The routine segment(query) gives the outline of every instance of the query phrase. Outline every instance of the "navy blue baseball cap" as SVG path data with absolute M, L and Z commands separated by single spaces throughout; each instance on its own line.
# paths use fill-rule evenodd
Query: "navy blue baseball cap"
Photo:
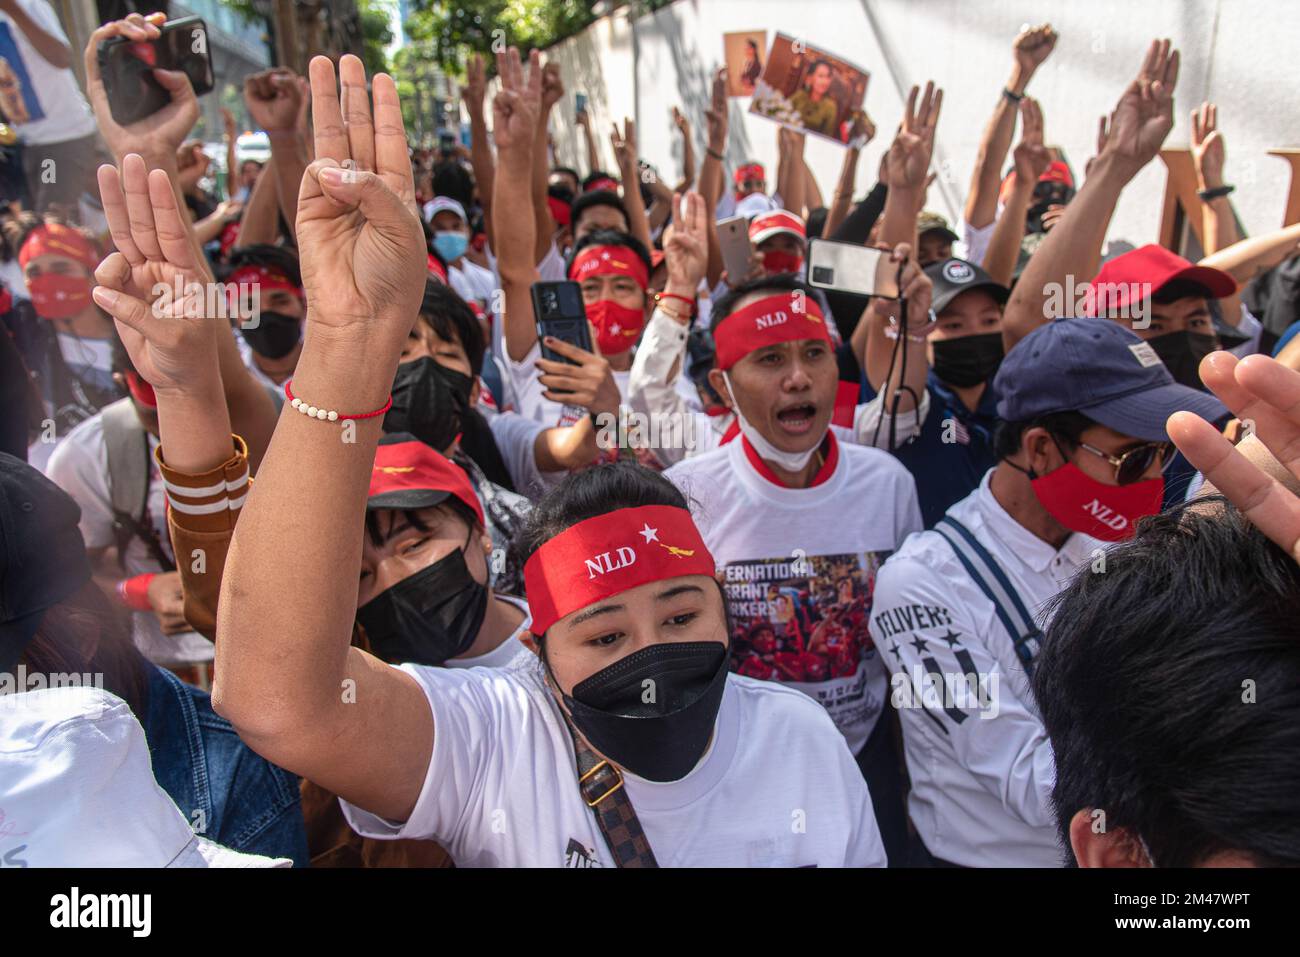
M 1024 422 L 1057 412 L 1076 411 L 1120 433 L 1149 441 L 1168 441 L 1164 423 L 1175 411 L 1190 411 L 1213 423 L 1230 415 L 1225 406 L 1212 395 L 1176 383 L 1151 346 L 1125 326 L 1105 318 L 1063 318 L 1041 326 L 1016 344 L 1003 360 L 993 383 L 999 397 L 997 412 L 1002 421 Z
M 80 508 L 70 496 L 25 461 L 0 452 L 0 671 L 10 671 L 35 633 L 46 610 L 77 592 L 91 577 L 91 569 L 79 527 Z

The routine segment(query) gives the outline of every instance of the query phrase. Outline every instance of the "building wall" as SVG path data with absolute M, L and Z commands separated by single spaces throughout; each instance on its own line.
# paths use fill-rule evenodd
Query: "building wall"
M 945 91 L 934 161 L 938 176 L 927 205 L 952 219 L 959 218 L 983 128 L 1011 69 L 1010 42 L 1022 25 L 1050 19 L 1062 38 L 1028 90 L 1043 104 L 1048 142 L 1062 146 L 1078 178 L 1095 148 L 1097 122 L 1136 73 L 1150 38 L 1169 36 L 1182 53 L 1174 129 L 1165 145 L 1187 146 L 1190 110 L 1207 97 L 1220 103 L 1219 121 L 1227 143 L 1227 179 L 1239 187 L 1232 199 L 1251 234 L 1279 227 L 1290 175 L 1285 163 L 1264 153 L 1270 147 L 1300 145 L 1300 84 L 1295 83 L 1295 43 L 1300 34 L 1300 3 L 1269 0 L 1056 0 L 1047 4 L 1023 0 L 680 0 L 632 23 L 625 7 L 555 47 L 569 94 L 565 108 L 556 110 L 556 147 L 561 159 L 585 167 L 585 153 L 573 124 L 572 91 L 588 93 L 604 164 L 613 163 L 607 135 L 613 118 L 638 117 L 640 153 L 669 179 L 680 175 L 680 151 L 668 114 L 678 104 L 693 123 L 698 164 L 704 145 L 704 119 L 712 71 L 721 64 L 723 32 L 757 29 L 785 32 L 859 64 L 871 73 L 865 104 L 879 131 L 858 164 L 858 196 L 868 190 L 901 115 L 908 87 L 933 78 Z M 1139 243 L 1156 239 L 1165 168 L 1157 161 L 1143 171 L 1121 198 L 1109 236 Z M 729 167 L 751 156 L 775 169 L 776 133 L 772 122 L 747 116 L 748 99 L 732 99 Z M 843 149 L 809 136 L 806 157 L 826 198 L 834 191 Z

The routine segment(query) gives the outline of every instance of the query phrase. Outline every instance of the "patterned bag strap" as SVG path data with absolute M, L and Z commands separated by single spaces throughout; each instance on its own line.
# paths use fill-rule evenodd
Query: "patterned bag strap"
M 560 707 L 575 749 L 579 788 L 584 801 L 593 812 L 617 866 L 621 868 L 657 868 L 658 864 L 624 786 L 623 777 L 619 769 L 596 754 L 577 731 L 567 713 Z

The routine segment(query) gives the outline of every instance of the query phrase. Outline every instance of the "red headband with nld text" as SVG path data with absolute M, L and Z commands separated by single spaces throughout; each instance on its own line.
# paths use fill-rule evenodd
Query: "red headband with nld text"
M 633 279 L 643 291 L 648 287 L 649 275 L 644 263 L 634 251 L 626 247 L 611 245 L 598 245 L 584 248 L 574 260 L 569 271 L 569 279 L 579 282 L 590 276 L 613 275 L 626 275 Z
M 546 542 L 527 561 L 524 569 L 525 587 L 532 619 L 531 632 L 542 636 L 556 621 L 598 602 L 647 583 L 687 575 L 715 575 L 715 563 L 687 509 L 670 506 L 655 505 L 621 509 L 583 520 Z
M 718 324 L 713 333 L 716 350 L 716 367 L 724 371 L 729 369 L 745 356 L 759 349 L 784 342 L 808 339 L 822 340 L 830 344 L 831 338 L 819 305 L 799 289 L 766 296 L 729 315 Z

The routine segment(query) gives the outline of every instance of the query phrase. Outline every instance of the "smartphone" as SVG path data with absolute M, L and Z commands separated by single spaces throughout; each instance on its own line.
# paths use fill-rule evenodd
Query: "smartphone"
M 545 346 L 544 338 L 550 336 L 589 352 L 594 351 L 580 285 L 574 281 L 536 282 L 530 288 L 542 357 L 554 361 L 578 364 Z
M 455 136 L 450 130 L 444 130 L 439 132 L 439 148 L 442 152 L 447 153 L 453 152 L 456 146 L 456 141 Z
M 575 113 L 580 114 L 586 112 L 588 100 L 586 94 L 581 92 L 575 93 Z
M 205 22 L 200 17 L 192 16 L 163 23 L 160 37 L 152 41 L 135 42 L 122 37 L 114 37 L 100 43 L 97 52 L 98 62 L 114 120 L 123 125 L 134 123 L 160 110 L 171 101 L 171 94 L 151 75 L 154 68 L 185 72 L 198 96 L 213 90 L 214 75 Z
M 887 251 L 856 244 L 814 239 L 809 242 L 808 265 L 808 281 L 811 286 L 847 293 L 895 299 L 899 297 L 898 276 L 900 264 L 891 261 Z
M 749 220 L 743 216 L 734 216 L 717 222 L 719 247 L 728 281 L 733 285 L 738 285 L 749 273 L 751 267 L 752 247 L 748 235 Z

